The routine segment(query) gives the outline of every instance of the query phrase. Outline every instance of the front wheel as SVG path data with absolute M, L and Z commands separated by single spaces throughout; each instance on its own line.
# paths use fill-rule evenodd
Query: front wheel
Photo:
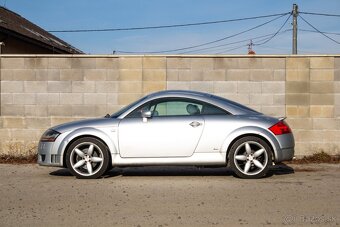
M 230 166 L 233 170 L 236 175 L 242 178 L 251 179 L 255 179 L 260 178 L 264 176 L 268 173 L 269 167 L 272 166 L 272 150 L 265 141 L 257 137 L 252 136 L 248 136 L 240 139 L 235 142 L 231 148 L 229 155 L 229 162 Z
M 108 150 L 104 144 L 100 140 L 90 137 L 85 137 L 77 140 L 72 143 L 68 149 L 66 153 L 66 164 L 71 173 L 78 178 L 85 179 L 94 179 L 99 177 L 103 175 L 108 168 L 109 164 L 109 157 Z

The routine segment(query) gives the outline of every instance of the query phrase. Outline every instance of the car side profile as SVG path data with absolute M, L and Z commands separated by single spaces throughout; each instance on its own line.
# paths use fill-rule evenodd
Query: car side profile
M 52 127 L 43 134 L 40 140 L 38 148 L 38 164 L 46 166 L 52 166 L 67 167 L 73 175 L 79 178 L 98 178 L 113 167 L 164 165 L 225 166 L 229 166 L 240 178 L 260 178 L 266 175 L 270 167 L 273 163 L 292 159 L 294 155 L 294 138 L 291 130 L 283 118 L 279 119 L 265 115 L 235 102 L 221 97 L 206 93 L 191 91 L 169 90 L 158 92 L 148 95 L 125 107 L 116 113 L 100 118 L 71 122 Z

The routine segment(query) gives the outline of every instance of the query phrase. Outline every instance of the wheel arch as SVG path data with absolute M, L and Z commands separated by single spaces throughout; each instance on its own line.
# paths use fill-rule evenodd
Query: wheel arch
M 222 150 L 226 152 L 226 163 L 228 163 L 228 158 L 231 148 L 235 142 L 242 138 L 249 136 L 253 136 L 262 139 L 271 148 L 274 161 L 276 160 L 281 149 L 278 142 L 275 137 L 268 132 L 261 128 L 257 127 L 244 127 L 246 128 L 241 128 L 231 133 L 228 137 L 224 142 L 222 148 Z
M 64 138 L 59 147 L 59 152 L 57 153 L 60 153 L 62 157 L 62 164 L 65 168 L 66 166 L 66 155 L 67 150 L 72 143 L 77 140 L 85 137 L 89 137 L 94 138 L 98 140 L 104 144 L 107 148 L 109 152 L 109 158 L 110 156 L 109 164 L 113 165 L 112 164 L 112 153 L 117 153 L 117 151 L 116 147 L 113 142 L 108 135 L 104 132 L 97 129 L 91 128 L 81 128 L 83 129 L 79 129 L 72 132 Z

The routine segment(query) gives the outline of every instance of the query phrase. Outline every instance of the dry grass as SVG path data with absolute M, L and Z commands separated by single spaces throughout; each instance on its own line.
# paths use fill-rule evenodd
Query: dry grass
M 8 143 L 7 142 L 5 149 L 6 153 L 0 154 L 0 163 L 15 164 L 21 164 L 36 163 L 37 161 L 37 143 L 31 142 L 33 143 L 27 143 L 29 144 L 19 141 L 12 141 Z
M 317 152 L 312 155 L 308 156 L 304 156 L 303 158 L 290 161 L 284 163 L 291 164 L 301 164 L 320 163 L 340 163 L 340 155 L 335 155 L 335 156 L 327 154 L 326 152 L 322 151 L 318 152 Z

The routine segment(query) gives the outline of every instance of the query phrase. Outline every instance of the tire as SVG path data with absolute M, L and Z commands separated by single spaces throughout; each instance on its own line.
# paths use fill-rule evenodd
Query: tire
M 257 137 L 251 136 L 246 136 L 236 141 L 232 146 L 229 153 L 229 165 L 237 176 L 241 178 L 248 179 L 256 179 L 264 177 L 268 172 L 269 169 L 272 165 L 272 150 L 268 144 L 262 139 Z
M 76 140 L 70 145 L 66 153 L 66 164 L 71 173 L 75 176 L 80 179 L 94 179 L 98 178 L 104 174 L 108 168 L 110 159 L 108 150 L 106 146 L 99 140 L 95 138 L 91 137 L 85 137 Z

